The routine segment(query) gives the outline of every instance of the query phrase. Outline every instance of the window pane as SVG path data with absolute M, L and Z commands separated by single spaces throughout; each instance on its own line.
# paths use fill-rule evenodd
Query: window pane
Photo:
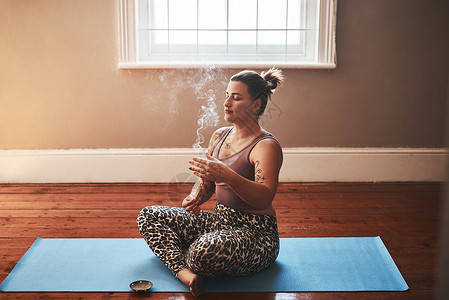
M 150 8 L 150 16 L 153 16 L 152 20 L 153 20 L 152 24 L 150 24 L 150 28 L 163 29 L 168 29 L 168 11 L 167 0 L 153 0 L 155 1 L 150 1 L 152 2 L 152 6 L 148 7 Z
M 149 31 L 149 35 L 153 34 L 154 36 L 154 43 L 160 45 L 168 45 L 169 41 L 169 34 L 168 30 L 158 30 L 156 31 Z
M 199 0 L 199 29 L 226 29 L 226 0 Z
M 226 45 L 227 41 L 227 35 L 226 31 L 201 31 L 197 34 L 199 35 L 199 44 L 202 45 Z
M 256 32 L 254 31 L 232 31 L 228 33 L 229 39 L 229 45 L 256 45 Z
M 269 0 L 259 0 L 258 13 L 258 29 L 280 29 L 285 28 L 286 24 L 287 8 L 287 0 L 275 0 L 277 1 Z
M 257 0 L 229 0 L 228 14 L 229 16 L 229 29 L 255 29 L 256 27 Z
M 258 34 L 258 44 L 261 45 L 285 45 L 286 43 L 286 31 L 284 30 L 271 30 L 269 31 L 260 31 Z
M 200 42 L 197 49 L 199 54 L 205 58 L 203 59 L 214 59 L 223 60 L 227 49 L 226 38 L 226 32 L 206 32 L 206 35 L 203 37 L 201 36 L 205 32 L 200 32 Z M 208 41 L 203 41 L 203 38 L 205 39 Z M 208 38 L 209 33 L 211 36 Z
M 305 16 L 306 14 L 305 1 L 301 0 L 289 0 L 288 3 L 288 15 L 287 28 L 292 29 L 300 29 L 305 28 Z
M 305 31 L 295 30 L 289 30 L 287 33 L 287 45 L 292 46 L 298 47 L 302 44 L 304 43 L 305 37 Z
M 197 31 L 186 30 L 180 31 L 182 30 L 171 30 L 170 33 L 169 37 L 169 41 L 170 45 L 196 45 L 197 43 Z
M 170 29 L 197 29 L 197 0 L 169 0 L 169 23 Z

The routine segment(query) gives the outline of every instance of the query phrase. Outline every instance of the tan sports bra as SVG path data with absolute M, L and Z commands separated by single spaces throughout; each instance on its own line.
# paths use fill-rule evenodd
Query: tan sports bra
M 234 127 L 228 127 L 225 131 L 213 150 L 212 155 L 214 158 L 218 159 L 237 173 L 249 180 L 254 181 L 255 179 L 255 172 L 254 167 L 250 162 L 249 157 L 252 150 L 259 141 L 269 138 L 277 140 L 271 133 L 264 133 L 255 138 L 251 143 L 241 150 L 227 157 L 220 159 L 219 154 L 221 148 L 226 138 Z M 236 194 L 232 190 L 229 186 L 223 183 L 216 184 L 216 196 L 217 202 L 237 210 L 249 211 L 260 210 L 262 209 L 252 206 L 245 202 Z

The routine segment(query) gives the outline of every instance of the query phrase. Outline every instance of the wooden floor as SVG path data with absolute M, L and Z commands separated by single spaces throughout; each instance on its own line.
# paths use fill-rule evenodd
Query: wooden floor
M 443 186 L 438 183 L 379 183 L 375 184 L 323 183 L 312 184 L 290 183 L 281 185 L 275 200 L 281 237 L 337 237 L 380 236 L 410 287 L 410 291 L 402 292 L 274 293 L 239 293 L 205 294 L 199 299 L 434 299 L 437 277 L 439 209 Z M 136 216 L 142 207 L 157 204 L 178 206 L 181 198 L 190 190 L 190 185 L 146 184 L 70 184 L 60 185 L 51 184 L 47 185 L 0 185 L 0 283 L 9 273 L 38 236 L 45 238 L 140 238 L 135 222 Z M 150 293 L 142 296 L 134 293 L 0 293 L 0 299 L 135 299 L 139 298 L 160 299 L 191 299 L 190 294 L 176 293 Z M 214 206 L 214 201 L 204 204 L 204 209 L 209 210 Z

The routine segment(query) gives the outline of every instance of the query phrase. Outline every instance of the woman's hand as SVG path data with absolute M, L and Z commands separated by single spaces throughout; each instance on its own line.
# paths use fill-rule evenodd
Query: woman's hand
M 223 163 L 206 153 L 206 158 L 202 158 L 196 157 L 189 161 L 192 166 L 188 168 L 194 172 L 192 173 L 196 176 L 202 179 L 219 183 L 225 182 L 228 178 L 230 169 Z
M 193 195 L 188 195 L 182 202 L 182 206 L 186 211 L 191 213 L 197 215 L 201 212 L 200 211 L 199 201 L 192 196 Z

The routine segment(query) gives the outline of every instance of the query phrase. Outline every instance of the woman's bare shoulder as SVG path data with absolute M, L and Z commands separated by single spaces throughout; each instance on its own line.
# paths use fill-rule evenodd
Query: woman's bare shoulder
M 282 148 L 279 142 L 276 138 L 276 137 L 271 134 L 267 132 L 269 135 L 269 136 L 262 139 L 255 145 L 263 148 L 267 147 L 271 147 L 275 148 L 279 150 L 282 150 Z
M 252 152 L 250 153 L 254 153 L 254 154 L 259 156 L 259 155 L 271 157 L 280 157 L 282 160 L 283 153 L 282 148 L 279 142 L 274 138 L 267 138 L 260 140 L 255 146 Z
M 232 127 L 233 126 L 226 126 L 224 127 L 218 128 L 213 134 L 212 136 L 218 135 L 221 136 L 224 132 Z
M 213 149 L 214 149 L 216 145 L 223 135 L 230 127 L 222 127 L 220 128 L 219 128 L 213 133 L 209 142 L 209 148 L 208 146 L 209 152 Z

